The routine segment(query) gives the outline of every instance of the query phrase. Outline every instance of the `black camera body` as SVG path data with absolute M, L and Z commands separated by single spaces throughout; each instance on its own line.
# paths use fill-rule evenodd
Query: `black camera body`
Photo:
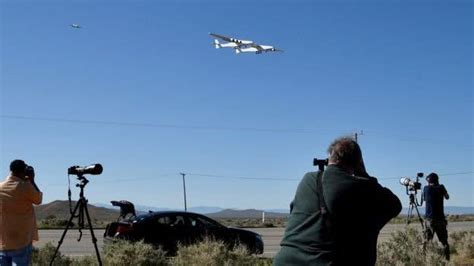
M 101 174 L 103 172 L 103 168 L 101 164 L 90 164 L 92 165 L 82 167 L 78 166 L 72 166 L 68 168 L 68 173 L 69 175 L 73 175 L 82 176 L 86 174 L 97 175 Z
M 28 176 L 30 176 L 33 172 L 34 174 L 34 168 L 31 166 L 27 165 L 25 168 L 25 175 Z
M 322 171 L 324 170 L 324 167 L 328 165 L 328 161 L 327 157 L 326 159 L 320 159 L 314 158 L 313 161 L 313 166 L 318 166 L 319 170 Z
M 421 185 L 423 185 L 419 182 L 414 182 L 412 187 L 411 185 L 409 188 L 409 190 L 416 191 L 421 189 Z

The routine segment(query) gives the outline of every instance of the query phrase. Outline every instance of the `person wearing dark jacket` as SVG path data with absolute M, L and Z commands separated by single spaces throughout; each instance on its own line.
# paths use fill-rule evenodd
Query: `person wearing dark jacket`
M 399 214 L 402 208 L 400 200 L 388 189 L 383 187 L 378 183 L 376 178 L 370 176 L 366 171 L 359 145 L 351 137 L 343 137 L 335 140 L 328 148 L 329 158 L 328 166 L 325 171 L 312 172 L 305 174 L 298 187 L 293 201 L 290 206 L 290 215 L 284 236 L 281 242 L 281 249 L 274 259 L 272 264 L 277 266 L 284 265 L 374 265 L 376 261 L 376 250 L 378 234 L 388 221 Z
M 425 241 L 424 246 L 426 247 L 427 241 L 431 241 L 436 233 L 438 240 L 443 244 L 446 259 L 450 260 L 450 251 L 448 241 L 447 223 L 444 212 L 444 199 L 449 200 L 449 195 L 444 185 L 439 183 L 439 176 L 435 173 L 430 173 L 426 178 L 428 185 L 424 187 L 422 195 L 422 202 L 426 201 L 425 216 Z

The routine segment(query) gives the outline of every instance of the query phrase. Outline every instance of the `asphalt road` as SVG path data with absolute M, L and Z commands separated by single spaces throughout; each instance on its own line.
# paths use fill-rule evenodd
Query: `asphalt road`
M 83 230 L 83 236 L 80 242 L 76 242 L 79 235 L 78 230 L 69 230 L 67 233 L 60 249 L 61 253 L 70 256 L 94 255 L 95 253 L 89 230 Z M 250 228 L 249 230 L 256 232 L 262 235 L 264 242 L 265 251 L 263 256 L 268 257 L 273 257 L 278 252 L 280 248 L 279 244 L 284 232 L 284 228 Z M 64 230 L 40 230 L 40 241 L 34 245 L 39 248 L 48 242 L 52 242 L 56 246 Z M 405 224 L 389 224 L 383 228 L 379 236 L 379 242 L 387 241 L 391 233 L 404 228 Z M 448 224 L 448 231 L 450 232 L 468 230 L 474 230 L 474 222 L 453 222 Z M 103 236 L 104 230 L 95 230 L 94 233 L 99 242 L 97 242 L 99 250 L 102 250 L 103 242 Z M 420 224 L 414 224 L 414 226 L 419 228 Z

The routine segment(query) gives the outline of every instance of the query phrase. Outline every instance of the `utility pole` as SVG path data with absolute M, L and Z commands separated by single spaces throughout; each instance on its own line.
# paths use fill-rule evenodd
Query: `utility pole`
M 358 142 L 358 137 L 359 135 L 363 135 L 363 131 L 361 129 L 360 133 L 356 132 L 354 135 L 355 137 L 355 141 Z
M 184 173 L 179 173 L 182 175 L 183 183 L 184 199 L 184 208 L 186 212 L 187 210 L 186 195 L 185 177 L 186 174 Z

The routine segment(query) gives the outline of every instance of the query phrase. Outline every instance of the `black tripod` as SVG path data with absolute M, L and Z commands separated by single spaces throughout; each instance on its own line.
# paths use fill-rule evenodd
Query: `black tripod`
M 80 194 L 79 199 L 76 204 L 74 211 L 72 211 L 66 227 L 64 231 L 53 256 L 49 265 L 52 266 L 55 258 L 56 257 L 60 247 L 62 244 L 68 230 L 71 225 L 74 218 L 78 218 L 78 224 L 80 235 L 77 241 L 80 241 L 82 237 L 82 230 L 84 227 L 84 214 L 85 212 L 92 239 L 94 245 L 99 266 L 102 266 L 102 263 L 97 245 L 97 240 L 94 233 L 90 217 L 87 206 L 88 200 L 84 196 L 84 188 L 89 181 L 82 175 L 78 175 L 77 179 L 81 182 L 75 185 L 80 188 Z M 71 195 L 69 190 L 69 201 Z
M 419 220 L 423 231 L 424 229 L 424 225 L 423 220 L 420 215 L 418 208 L 418 205 L 415 193 L 408 193 L 408 189 L 407 192 L 408 196 L 409 194 L 409 206 L 407 216 L 407 220 L 406 224 L 408 225 L 410 222 L 411 217 L 413 217 L 413 209 L 415 209 Z

